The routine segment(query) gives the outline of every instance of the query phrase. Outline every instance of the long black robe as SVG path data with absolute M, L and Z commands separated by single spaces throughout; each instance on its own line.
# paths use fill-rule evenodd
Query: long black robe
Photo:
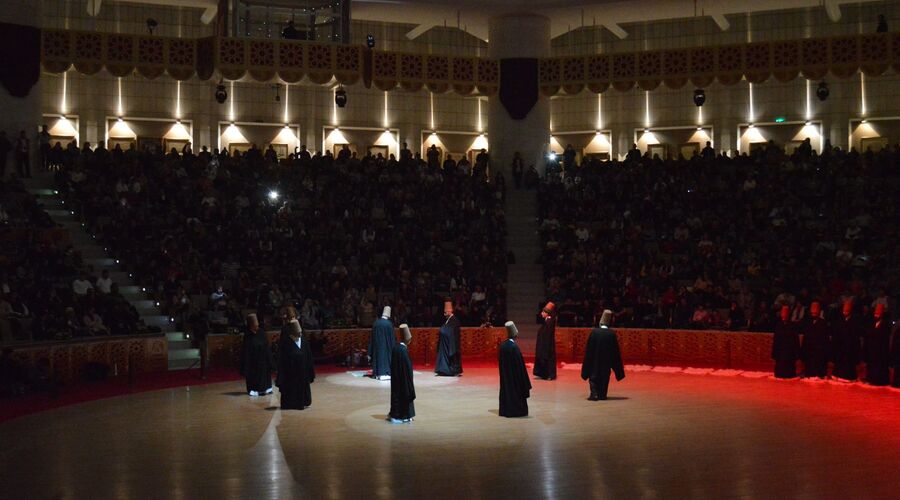
M 857 380 L 857 366 L 860 361 L 860 329 L 855 317 L 851 316 L 848 318 L 842 318 L 838 320 L 833 329 L 833 346 L 835 361 L 833 376 L 847 380 Z
M 450 317 L 440 329 L 439 334 L 439 339 L 435 364 L 435 373 L 442 376 L 456 376 L 463 372 L 461 364 L 460 333 L 460 324 L 455 315 Z
M 533 373 L 537 377 L 547 379 L 555 379 L 557 375 L 555 335 L 556 323 L 556 316 L 549 316 L 541 326 L 537 335 Z
M 501 343 L 499 350 L 499 367 L 500 381 L 499 404 L 499 415 L 505 417 L 520 417 L 528 415 L 527 399 L 530 395 L 530 391 L 532 387 L 521 351 L 515 340 L 510 339 Z
M 283 368 L 284 372 L 280 379 L 281 409 L 297 409 L 301 410 L 311 405 L 311 393 L 310 384 L 314 382 L 315 376 L 311 346 L 307 339 L 303 338 L 299 349 L 294 341 L 286 343 L 285 359 Z
M 393 347 L 391 354 L 391 404 L 389 414 L 391 418 L 402 420 L 410 419 L 415 417 L 414 401 L 416 397 L 413 379 L 412 365 L 406 344 L 397 342 Z
M 892 322 L 887 317 L 883 317 L 879 320 L 872 319 L 865 332 L 865 346 L 866 378 L 867 382 L 872 385 L 882 386 L 890 384 L 890 342 Z
M 391 357 L 392 349 L 396 341 L 393 325 L 390 320 L 381 317 L 373 323 L 372 331 L 369 344 L 368 353 L 371 358 L 373 377 L 386 376 L 391 376 Z
M 896 388 L 900 388 L 900 329 L 897 329 L 893 334 L 891 358 L 891 363 L 894 370 L 893 375 L 893 381 L 892 386 Z
M 254 391 L 263 394 L 272 387 L 271 372 L 275 366 L 274 360 L 265 334 L 261 330 L 256 333 L 245 330 L 242 347 L 240 372 L 245 378 L 247 392 Z
M 616 380 L 620 381 L 625 378 L 624 367 L 616 334 L 612 329 L 601 327 L 592 330 L 587 342 L 581 375 L 583 380 L 590 380 L 591 386 L 591 395 L 603 399 L 607 398 L 609 380 L 611 370 L 615 373 Z
M 289 347 L 287 344 L 292 343 L 288 329 L 288 325 L 285 324 L 281 329 L 279 338 L 277 344 L 277 366 L 276 385 L 280 387 L 281 385 L 281 378 L 284 371 L 284 365 L 287 358 L 284 353 L 288 351 Z
M 804 365 L 804 376 L 824 378 L 827 374 L 828 351 L 830 343 L 828 326 L 825 320 L 821 318 L 814 318 L 806 321 L 803 327 L 803 336 L 801 348 L 801 355 Z
M 792 322 L 781 320 L 775 325 L 772 346 L 772 358 L 775 362 L 774 372 L 775 378 L 792 378 L 796 377 L 796 362 L 799 357 L 800 345 L 796 326 Z

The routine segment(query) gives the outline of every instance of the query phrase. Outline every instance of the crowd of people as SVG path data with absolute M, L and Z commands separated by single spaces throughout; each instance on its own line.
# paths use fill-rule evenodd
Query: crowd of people
M 282 161 L 255 147 L 246 153 L 202 150 L 196 154 L 189 148 L 164 154 L 85 146 L 80 149 L 53 147 L 61 159 L 56 179 L 59 192 L 102 243 L 177 322 L 205 321 L 212 332 L 241 326 L 245 310 L 253 309 L 267 325 L 283 305 L 296 306 L 304 329 L 370 326 L 383 305 L 390 303 L 398 320 L 414 326 L 432 325 L 440 319 L 442 298 L 453 297 L 465 325 L 500 324 L 505 320 L 506 254 L 503 177 L 488 175 L 487 156 L 467 170 L 430 165 L 403 147 L 399 158 L 367 155 L 359 157 L 346 148 L 335 154 L 310 154 L 305 147 Z
M 900 280 L 900 254 L 896 245 L 897 200 L 900 196 L 900 149 L 894 147 L 875 152 L 842 151 L 827 144 L 821 155 L 805 145 L 789 156 L 773 144 L 732 158 L 715 152 L 709 147 L 693 157 L 664 160 L 631 150 L 625 161 L 587 162 L 553 170 L 539 184 L 539 216 L 547 299 L 560 305 L 560 326 L 593 325 L 600 310 L 613 309 L 617 327 L 636 327 L 772 331 L 780 306 L 790 305 L 792 322 L 801 322 L 813 300 L 821 301 L 827 317 L 838 317 L 843 303 L 851 299 L 858 315 L 868 315 L 876 303 L 886 303 L 891 311 Z
M 117 286 L 107 276 L 91 277 L 80 256 L 38 203 L 35 197 L 24 188 L 19 178 L 12 177 L 0 181 L 0 232 L 2 236 L 2 270 L 0 274 L 0 338 L 3 342 L 53 340 L 109 334 L 123 335 L 140 332 L 137 311 L 118 292 Z

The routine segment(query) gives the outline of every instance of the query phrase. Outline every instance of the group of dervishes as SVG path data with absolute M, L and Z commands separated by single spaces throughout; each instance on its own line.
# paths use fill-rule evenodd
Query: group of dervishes
M 258 318 L 254 313 L 247 316 L 241 361 L 241 374 L 245 376 L 247 391 L 251 397 L 273 393 L 270 371 L 277 369 L 276 385 L 280 388 L 282 409 L 304 409 L 311 404 L 310 384 L 315 380 L 312 352 L 308 342 L 304 342 L 301 327 L 292 308 L 285 308 L 281 316 L 285 323 L 279 341 L 279 356 L 276 364 L 265 335 L 261 334 Z M 397 340 L 391 318 L 391 308 L 387 305 L 373 325 L 368 351 L 372 366 L 371 378 L 391 383 L 390 409 L 386 419 L 392 423 L 410 423 L 415 416 L 415 392 L 412 364 L 408 350 L 413 334 L 406 323 L 399 325 L 401 340 Z M 598 326 L 588 336 L 581 376 L 590 383 L 590 401 L 606 400 L 611 372 L 621 381 L 625 375 L 616 333 L 610 327 L 613 315 L 610 310 L 604 310 Z M 518 329 L 513 321 L 506 321 L 507 338 L 498 348 L 500 384 L 499 397 L 499 415 L 503 417 L 521 417 L 529 415 L 527 402 L 532 386 L 518 342 Z M 435 376 L 458 376 L 462 375 L 459 322 L 454 315 L 453 304 L 447 300 L 444 307 L 445 322 L 440 329 L 435 369 Z M 534 372 L 535 377 L 548 380 L 556 379 L 555 331 L 556 327 L 555 305 L 550 301 L 541 311 L 543 323 L 538 333 Z

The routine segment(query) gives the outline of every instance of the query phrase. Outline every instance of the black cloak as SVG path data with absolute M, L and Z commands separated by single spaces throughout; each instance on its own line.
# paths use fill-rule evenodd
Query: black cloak
M 530 395 L 530 391 L 532 387 L 521 351 L 515 340 L 509 339 L 501 343 L 499 350 L 500 391 L 499 396 L 499 415 L 505 417 L 520 417 L 528 415 L 527 399 Z
M 391 353 L 391 402 L 389 416 L 395 419 L 404 420 L 415 417 L 414 401 L 416 397 L 413 379 L 413 370 L 407 347 L 404 343 L 396 343 L 393 347 Z
M 556 323 L 556 316 L 549 316 L 541 326 L 537 335 L 534 366 L 533 371 L 534 376 L 546 379 L 555 379 L 557 375 L 555 335 Z
M 271 388 L 271 371 L 276 367 L 265 333 L 260 330 L 255 334 L 245 329 L 243 340 L 240 367 L 240 374 L 245 377 L 247 392 L 254 391 L 263 394 Z
M 312 347 L 307 339 L 303 338 L 299 349 L 295 342 L 286 342 L 285 347 L 283 368 L 284 372 L 280 378 L 281 409 L 297 409 L 301 410 L 311 405 L 311 395 L 310 384 L 314 382 L 315 378 L 314 366 L 311 348 Z

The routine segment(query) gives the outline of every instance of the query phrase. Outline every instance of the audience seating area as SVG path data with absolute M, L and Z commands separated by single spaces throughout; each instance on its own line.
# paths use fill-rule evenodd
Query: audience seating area
M 0 277 L 0 342 L 23 342 L 103 335 L 122 335 L 140 332 L 137 311 L 119 294 L 115 284 L 106 281 L 102 287 L 82 263 L 81 256 L 74 250 L 64 229 L 56 227 L 52 220 L 18 179 L 14 177 L 0 181 L 0 257 L 3 265 Z
M 838 316 L 842 302 L 851 298 L 860 313 L 866 314 L 875 301 L 889 301 L 900 285 L 900 252 L 897 245 L 897 201 L 900 197 L 900 147 L 859 154 L 826 147 L 822 155 L 802 147 L 789 157 L 772 144 L 751 154 L 730 158 L 708 149 L 690 159 L 662 160 L 632 151 L 625 162 L 592 162 L 547 175 L 539 185 L 540 228 L 547 299 L 558 303 L 562 326 L 586 326 L 594 324 L 605 307 L 614 310 L 616 326 L 770 331 L 780 305 L 791 305 L 793 321 L 801 321 L 811 300 L 821 300 L 829 315 Z
M 466 325 L 501 324 L 505 319 L 506 250 L 503 176 L 490 177 L 477 165 L 469 172 L 431 168 L 405 150 L 400 159 L 342 154 L 309 156 L 305 151 L 280 162 L 256 148 L 244 154 L 212 151 L 159 154 L 129 150 L 108 151 L 101 146 L 62 155 L 56 181 L 60 193 L 93 233 L 177 323 L 207 322 L 211 331 L 225 331 L 242 326 L 243 314 L 252 310 L 277 324 L 277 312 L 283 305 L 296 305 L 305 329 L 369 326 L 385 304 L 393 306 L 395 320 L 428 327 L 440 320 L 444 296 L 453 298 Z

